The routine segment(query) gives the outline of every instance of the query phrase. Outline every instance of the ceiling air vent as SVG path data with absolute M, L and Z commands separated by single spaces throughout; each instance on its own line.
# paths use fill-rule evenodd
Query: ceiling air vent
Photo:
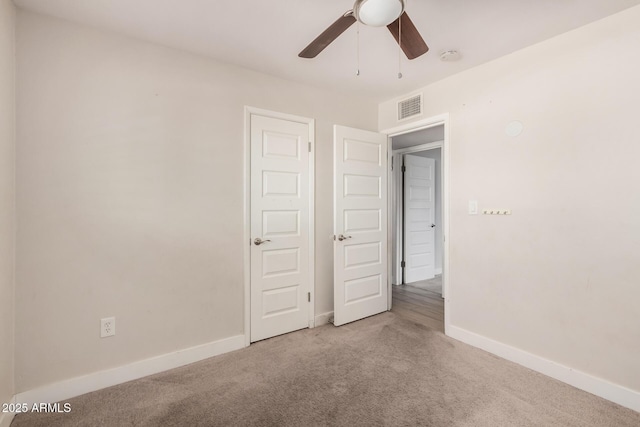
M 398 120 L 403 120 L 415 116 L 422 114 L 422 94 L 420 94 L 398 102 Z

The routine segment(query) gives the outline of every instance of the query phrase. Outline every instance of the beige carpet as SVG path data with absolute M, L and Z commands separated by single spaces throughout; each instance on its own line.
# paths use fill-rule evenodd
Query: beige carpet
M 227 426 L 239 425 L 274 426 L 376 426 L 380 425 L 397 426 L 640 426 L 640 413 L 629 410 L 459 342 L 389 312 L 338 328 L 329 325 L 293 333 L 254 344 L 248 348 L 156 375 L 71 399 L 71 414 L 24 414 L 16 416 L 12 426 Z

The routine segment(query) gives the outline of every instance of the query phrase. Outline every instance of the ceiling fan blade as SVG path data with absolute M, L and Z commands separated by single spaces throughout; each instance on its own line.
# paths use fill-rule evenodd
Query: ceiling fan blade
M 389 30 L 397 41 L 399 41 L 400 25 L 401 20 L 401 26 L 402 40 L 400 45 L 409 60 L 414 59 L 426 53 L 429 49 L 426 43 L 405 11 L 396 21 L 395 21 L 387 26 Z
M 306 47 L 298 56 L 302 58 L 314 58 L 339 36 L 345 31 L 354 23 L 356 22 L 356 18 L 353 15 L 353 11 L 348 11 L 331 25 Z

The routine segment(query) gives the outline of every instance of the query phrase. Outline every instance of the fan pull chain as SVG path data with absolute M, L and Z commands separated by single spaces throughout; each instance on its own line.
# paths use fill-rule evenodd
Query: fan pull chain
M 356 48 L 357 52 L 356 58 L 357 56 L 357 67 L 356 76 L 360 76 L 360 25 L 359 21 L 356 21 L 357 31 L 357 44 Z
M 402 74 L 402 47 L 401 43 L 402 39 L 402 18 L 401 20 L 402 13 L 401 15 L 398 19 L 399 28 L 398 47 L 398 79 L 402 79 L 403 75 Z

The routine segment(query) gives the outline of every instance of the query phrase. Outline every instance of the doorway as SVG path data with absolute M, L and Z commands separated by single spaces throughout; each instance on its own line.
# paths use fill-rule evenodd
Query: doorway
M 445 204 L 443 155 L 445 135 L 444 123 L 436 126 L 418 130 L 391 137 L 390 145 L 392 153 L 393 170 L 391 179 L 392 195 L 392 216 L 391 235 L 392 249 L 391 274 L 393 309 L 407 313 L 428 326 L 444 331 L 444 293 L 443 289 L 444 259 L 444 208 Z

